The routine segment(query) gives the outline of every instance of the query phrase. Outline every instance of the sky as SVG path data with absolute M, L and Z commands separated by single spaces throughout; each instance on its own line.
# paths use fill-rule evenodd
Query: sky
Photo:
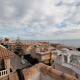
M 19 37 L 23 39 L 34 40 L 44 40 L 65 39 L 80 39 L 80 0 L 0 0 L 0 36 L 1 38 L 6 37 L 10 37 L 15 39 L 15 38 Z

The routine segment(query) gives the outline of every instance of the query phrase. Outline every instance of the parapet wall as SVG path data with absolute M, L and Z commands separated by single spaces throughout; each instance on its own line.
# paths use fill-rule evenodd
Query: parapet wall
M 36 80 L 61 80 L 64 79 L 64 80 L 77 80 L 75 77 L 62 72 L 55 69 L 54 69 L 51 67 L 41 63 L 34 66 L 28 69 L 24 69 L 23 72 L 25 76 L 25 80 L 27 80 L 27 78 L 31 80 L 35 80 L 33 79 L 34 76 L 39 76 L 38 79 L 36 79 Z M 43 76 L 45 76 L 43 77 Z M 45 77 L 45 78 L 44 77 Z M 43 78 L 44 78 L 44 79 Z
M 45 65 L 41 68 L 41 72 L 46 75 L 50 76 L 52 79 L 57 80 L 63 80 L 61 79 L 68 80 L 77 80 L 75 77 L 62 72 L 52 68 L 53 67 L 50 67 Z
M 15 72 L 13 73 L 12 73 L 9 75 L 2 78 L 0 78 L 0 80 L 19 80 L 18 76 L 16 72 Z
M 52 67 L 46 65 L 41 63 L 38 64 L 33 66 L 33 67 L 25 69 L 22 70 L 25 80 L 64 80 L 62 79 L 67 80 L 77 80 L 75 77 L 70 75 L 57 70 L 52 68 Z M 8 77 L 8 79 L 3 79 L 5 78 L 1 79 L 0 80 L 19 80 L 19 78 L 17 72 L 13 73 L 11 73 Z

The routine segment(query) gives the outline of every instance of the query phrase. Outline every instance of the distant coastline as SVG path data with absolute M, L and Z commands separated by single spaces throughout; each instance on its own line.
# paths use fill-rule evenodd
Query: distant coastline
M 63 44 L 67 46 L 76 47 L 76 48 L 80 47 L 80 39 L 67 39 L 63 40 L 27 40 L 25 41 L 32 42 L 45 42 L 56 43 Z

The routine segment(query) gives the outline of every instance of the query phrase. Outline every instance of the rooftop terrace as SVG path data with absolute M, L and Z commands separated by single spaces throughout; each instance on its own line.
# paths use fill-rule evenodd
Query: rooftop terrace
M 72 76 L 52 68 L 52 67 L 46 65 L 41 63 L 34 65 L 33 67 L 25 69 L 22 70 L 22 73 L 23 73 L 24 77 L 25 80 L 78 80 L 74 76 Z M 19 77 L 16 72 L 15 73 L 11 73 L 9 76 L 9 77 L 6 78 L 6 80 L 10 79 L 9 80 L 19 80 Z M 5 79 L 0 79 L 0 80 L 5 80 Z M 22 78 L 21 80 L 23 80 Z M 9 78 L 7 79 L 7 78 Z

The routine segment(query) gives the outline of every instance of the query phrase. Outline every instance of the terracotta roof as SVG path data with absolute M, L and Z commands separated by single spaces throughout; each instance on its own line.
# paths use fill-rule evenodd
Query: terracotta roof
M 13 55 L 13 53 L 1 45 L 0 46 L 0 59 L 9 58 Z

